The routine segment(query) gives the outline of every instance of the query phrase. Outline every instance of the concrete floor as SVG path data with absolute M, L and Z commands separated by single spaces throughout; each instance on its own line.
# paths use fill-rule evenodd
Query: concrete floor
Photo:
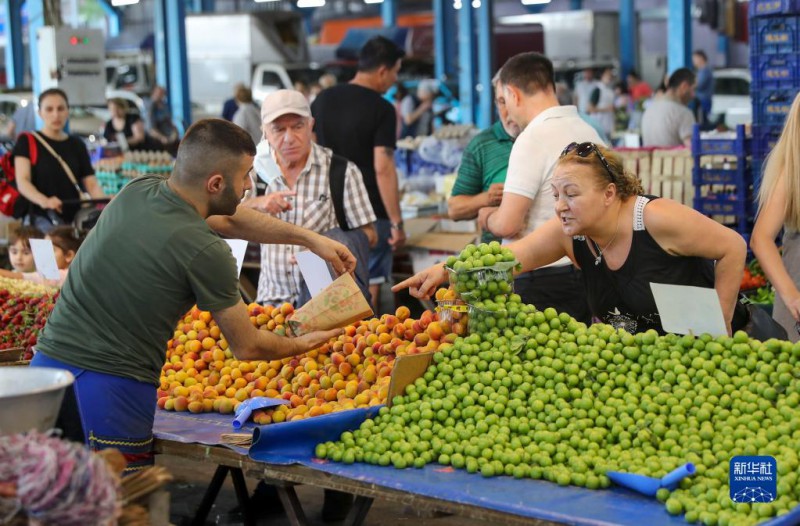
M 158 455 L 157 464 L 165 466 L 175 476 L 175 481 L 167 487 L 171 498 L 170 516 L 172 524 L 179 526 L 188 526 L 214 472 L 214 467 L 208 464 L 192 463 L 176 457 Z M 441 516 L 432 511 L 421 511 L 399 504 L 387 501 L 375 500 L 364 524 L 368 526 L 472 526 L 486 525 L 484 521 L 473 520 L 455 516 Z M 232 511 L 238 505 L 232 484 L 228 478 L 217 499 L 205 525 L 230 526 L 243 524 L 241 514 Z M 310 525 L 336 526 L 343 523 L 337 522 L 324 523 L 321 519 L 321 512 L 323 501 L 323 489 L 307 486 L 297 486 L 296 491 Z M 290 522 L 282 511 L 274 514 L 263 513 L 258 519 L 257 525 L 282 526 L 290 526 Z M 247 488 L 251 491 L 257 486 L 258 480 L 247 478 Z

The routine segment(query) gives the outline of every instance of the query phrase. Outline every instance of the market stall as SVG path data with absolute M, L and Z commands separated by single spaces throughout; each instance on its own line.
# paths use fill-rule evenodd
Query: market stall
M 195 518 L 200 521 L 208 512 L 226 476 L 231 474 L 240 502 L 247 501 L 244 474 L 275 483 L 293 525 L 307 523 L 293 484 L 304 484 L 353 493 L 359 497 L 348 522 L 362 524 L 373 498 L 386 499 L 494 522 L 552 524 L 673 524 L 695 522 L 781 526 L 798 523 L 800 511 L 795 502 L 797 454 L 791 443 L 797 424 L 799 347 L 787 342 L 750 340 L 743 332 L 730 337 L 658 335 L 653 331 L 634 335 L 600 324 L 587 327 L 562 314 L 521 304 L 512 287 L 513 254 L 497 245 L 472 246 L 447 260 L 452 285 L 436 292 L 437 308 L 414 320 L 405 306 L 393 314 L 348 324 L 343 334 L 306 355 L 269 362 L 236 361 L 212 315 L 195 308 L 179 321 L 169 342 L 162 374 L 155 427 L 156 451 L 219 466 Z M 768 506 L 735 504 L 728 493 L 729 458 L 737 453 L 775 456 L 779 467 L 779 500 Z M 252 304 L 248 310 L 255 327 L 282 334 L 321 314 L 301 316 L 288 305 L 273 307 Z M 653 481 L 689 462 L 695 475 L 645 496 L 617 482 L 611 472 L 644 476 Z M 765 284 L 751 278 L 758 268 L 753 264 L 742 287 Z M 334 311 L 348 312 L 348 297 L 339 296 Z M 248 401 L 274 399 L 243 414 Z

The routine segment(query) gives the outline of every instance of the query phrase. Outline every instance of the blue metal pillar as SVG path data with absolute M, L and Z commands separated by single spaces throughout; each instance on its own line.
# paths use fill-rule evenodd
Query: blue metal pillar
M 166 36 L 167 30 L 164 9 L 163 0 L 156 0 L 154 3 L 154 52 L 156 75 L 156 84 L 166 88 L 168 83 L 167 37 Z
M 188 61 L 186 46 L 185 21 L 186 13 L 184 3 L 158 0 L 156 3 L 163 3 L 165 20 L 167 45 L 168 93 L 173 117 L 188 125 L 191 121 L 191 107 L 189 89 Z
M 435 77 L 441 81 L 452 78 L 456 75 L 457 47 L 456 36 L 457 32 L 456 17 L 456 12 L 450 0 L 433 0 L 434 18 L 434 57 Z
M 730 43 L 729 37 L 723 34 L 719 34 L 718 37 L 718 47 L 717 45 L 718 52 L 722 58 L 722 64 L 711 64 L 711 67 L 728 67 L 728 55 Z
M 620 54 L 621 78 L 625 79 L 628 73 L 636 67 L 636 50 L 635 46 L 637 27 L 634 0 L 620 0 L 620 11 L 619 15 L 620 29 L 620 40 L 619 44 Z
M 22 35 L 21 0 L 2 0 L 6 15 L 5 29 L 6 39 L 5 57 L 7 85 L 8 88 L 21 88 L 24 84 L 24 76 L 25 72 L 24 53 Z
M 382 22 L 384 27 L 397 27 L 397 4 L 395 0 L 384 0 L 381 5 L 381 10 Z
M 121 22 L 122 14 L 118 9 L 112 6 L 110 0 L 98 0 L 98 4 L 102 7 L 107 16 L 108 22 L 109 37 L 115 37 L 119 35 L 121 30 Z
M 40 28 L 44 27 L 44 4 L 43 0 L 27 0 L 26 3 L 28 15 L 29 46 L 30 66 L 33 95 L 35 100 L 41 91 L 41 82 L 39 68 L 39 50 L 37 34 Z M 39 122 L 37 115 L 37 128 Z
M 580 10 L 583 8 L 583 4 L 582 0 L 571 0 L 570 3 L 570 9 L 573 10 Z
M 474 124 L 477 108 L 475 94 L 475 87 L 477 78 L 476 63 L 473 10 L 469 2 L 463 4 L 458 13 L 459 87 L 459 95 L 461 122 L 467 124 Z
M 494 0 L 478 0 L 481 4 L 476 8 L 478 68 L 477 75 L 480 88 L 478 95 L 479 100 L 476 124 L 481 129 L 487 128 L 492 124 L 493 106 L 493 93 L 491 83 L 494 70 L 493 59 L 494 55 L 493 36 L 493 6 Z
M 668 0 L 667 46 L 668 50 L 667 55 L 667 59 L 668 71 L 670 74 L 676 70 L 683 67 L 691 67 L 692 37 L 691 0 Z

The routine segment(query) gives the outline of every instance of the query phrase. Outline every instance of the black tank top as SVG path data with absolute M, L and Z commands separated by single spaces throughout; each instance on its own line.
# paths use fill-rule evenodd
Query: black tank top
M 643 213 L 646 204 L 657 197 L 647 196 L 637 196 L 634 208 L 634 230 L 629 254 L 623 265 L 616 271 L 609 270 L 604 259 L 597 265 L 584 236 L 573 237 L 573 250 L 576 261 L 581 268 L 589 305 L 593 315 L 603 322 L 625 330 L 631 334 L 653 329 L 664 335 L 660 318 L 650 286 L 650 282 L 710 288 L 714 287 L 714 263 L 710 260 L 698 257 L 674 256 L 663 250 L 647 231 L 644 224 Z M 734 330 L 740 325 L 741 313 L 734 315 Z M 737 304 L 737 311 L 742 307 Z

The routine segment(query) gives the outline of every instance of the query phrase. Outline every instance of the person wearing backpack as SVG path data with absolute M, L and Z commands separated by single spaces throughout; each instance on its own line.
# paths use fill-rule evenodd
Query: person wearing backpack
M 355 164 L 312 141 L 313 119 L 308 101 L 301 92 L 293 90 L 279 90 L 266 96 L 261 107 L 261 119 L 264 138 L 258 146 L 254 165 L 258 176 L 267 186 L 265 195 L 249 199 L 244 204 L 288 222 L 325 235 L 345 244 L 357 258 L 355 280 L 368 299 L 368 252 L 378 239 L 373 223 L 376 219 L 362 176 Z M 310 298 L 295 259 L 298 246 L 280 244 L 276 245 L 261 245 L 261 267 L 257 297 L 257 302 L 277 305 L 287 302 L 299 307 Z
M 65 92 L 56 88 L 43 91 L 39 97 L 39 115 L 44 123 L 42 129 L 31 133 L 35 141 L 20 136 L 13 150 L 15 179 L 20 196 L 30 202 L 25 221 L 46 233 L 59 222 L 71 223 L 80 208 L 79 201 L 88 194 L 91 198 L 100 199 L 106 197 L 97 180 L 86 147 L 80 138 L 67 134 L 65 128 L 69 114 L 69 102 Z M 52 211 L 58 216 L 53 217 Z

